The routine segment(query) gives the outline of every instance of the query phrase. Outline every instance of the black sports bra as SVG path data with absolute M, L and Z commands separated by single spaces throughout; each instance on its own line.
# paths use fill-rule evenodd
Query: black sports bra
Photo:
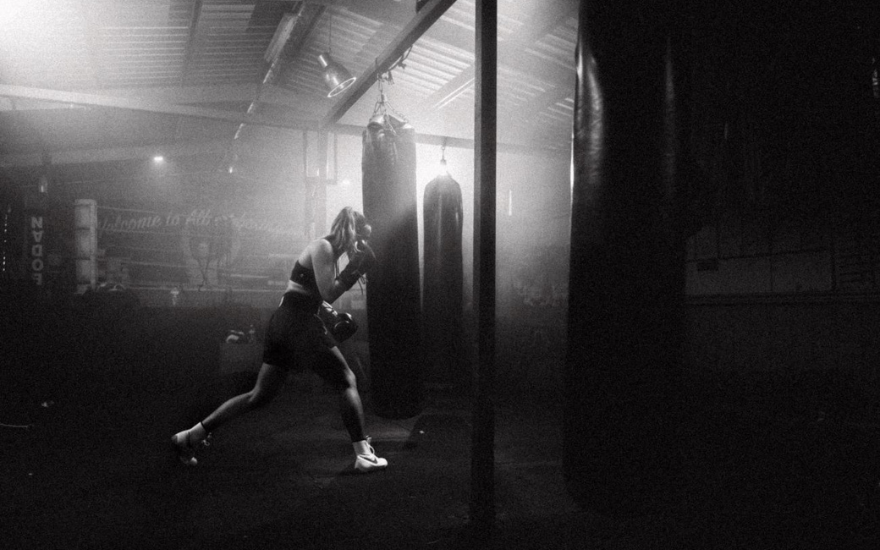
M 317 285 L 313 269 L 304 267 L 297 260 L 293 268 L 290 276 L 290 280 L 299 284 L 315 294 L 319 296 L 320 292 Z

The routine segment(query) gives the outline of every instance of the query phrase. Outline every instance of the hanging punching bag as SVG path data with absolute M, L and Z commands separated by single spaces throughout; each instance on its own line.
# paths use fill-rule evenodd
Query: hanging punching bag
M 424 262 L 423 331 L 425 379 L 428 383 L 463 388 L 468 381 L 464 358 L 462 232 L 463 219 L 461 190 L 459 185 L 449 174 L 441 174 L 426 185 L 423 204 L 424 234 Z
M 390 115 L 378 115 L 372 119 L 363 133 L 362 180 L 364 214 L 372 225 L 371 245 L 377 257 L 377 264 L 368 276 L 367 301 L 368 338 L 370 350 L 371 390 L 374 412 L 384 418 L 409 418 L 422 411 L 421 321 L 416 176 L 415 132 L 410 125 Z
M 684 298 L 684 244 L 678 229 L 675 189 L 678 151 L 675 88 L 676 83 L 669 15 L 656 3 L 622 2 L 618 0 L 591 0 L 583 2 L 580 10 L 574 121 L 573 168 L 566 394 L 564 412 L 564 470 L 568 492 L 583 505 L 610 515 L 633 515 L 650 510 L 675 476 L 675 442 Z

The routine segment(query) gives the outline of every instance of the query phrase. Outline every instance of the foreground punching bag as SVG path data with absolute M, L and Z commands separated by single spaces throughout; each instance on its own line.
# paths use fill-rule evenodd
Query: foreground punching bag
M 422 411 L 421 321 L 416 176 L 415 132 L 410 125 L 390 115 L 376 115 L 363 133 L 362 181 L 364 213 L 372 227 L 371 245 L 377 257 L 377 264 L 368 275 L 367 296 L 367 314 L 370 352 L 371 394 L 375 414 L 387 418 L 410 418 Z
M 570 269 L 563 464 L 568 491 L 580 504 L 609 515 L 637 515 L 652 510 L 675 480 L 677 455 L 675 451 L 684 304 L 684 244 L 678 228 L 675 185 L 679 154 L 673 33 L 667 25 L 674 19 L 657 4 L 610 0 L 587 0 L 581 4 L 575 97 Z
M 458 183 L 448 174 L 441 174 L 426 185 L 423 204 L 424 234 L 424 262 L 423 333 L 425 376 L 426 383 L 463 388 L 467 387 L 468 379 L 464 360 L 462 230 L 463 221 L 461 189 Z

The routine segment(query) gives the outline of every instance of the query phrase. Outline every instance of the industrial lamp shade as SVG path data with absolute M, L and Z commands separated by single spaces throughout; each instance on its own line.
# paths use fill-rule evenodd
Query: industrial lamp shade
M 326 87 L 328 91 L 328 97 L 333 97 L 341 93 L 355 82 L 356 78 L 342 65 L 331 57 L 329 51 L 318 55 L 318 60 L 323 69 L 323 76 Z

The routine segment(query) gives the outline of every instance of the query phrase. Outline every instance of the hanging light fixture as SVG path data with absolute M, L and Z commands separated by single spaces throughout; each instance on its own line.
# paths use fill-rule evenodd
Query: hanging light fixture
M 318 60 L 323 69 L 323 76 L 326 87 L 328 91 L 328 97 L 333 97 L 341 93 L 349 87 L 356 81 L 356 77 L 352 76 L 350 72 L 341 64 L 332 58 L 329 51 L 319 55 Z
M 323 77 L 325 85 L 328 91 L 327 97 L 333 97 L 338 95 L 354 84 L 356 78 L 340 63 L 333 59 L 330 52 L 332 48 L 332 26 L 333 20 L 331 15 L 329 30 L 328 50 L 318 56 L 318 60 L 323 70 Z

